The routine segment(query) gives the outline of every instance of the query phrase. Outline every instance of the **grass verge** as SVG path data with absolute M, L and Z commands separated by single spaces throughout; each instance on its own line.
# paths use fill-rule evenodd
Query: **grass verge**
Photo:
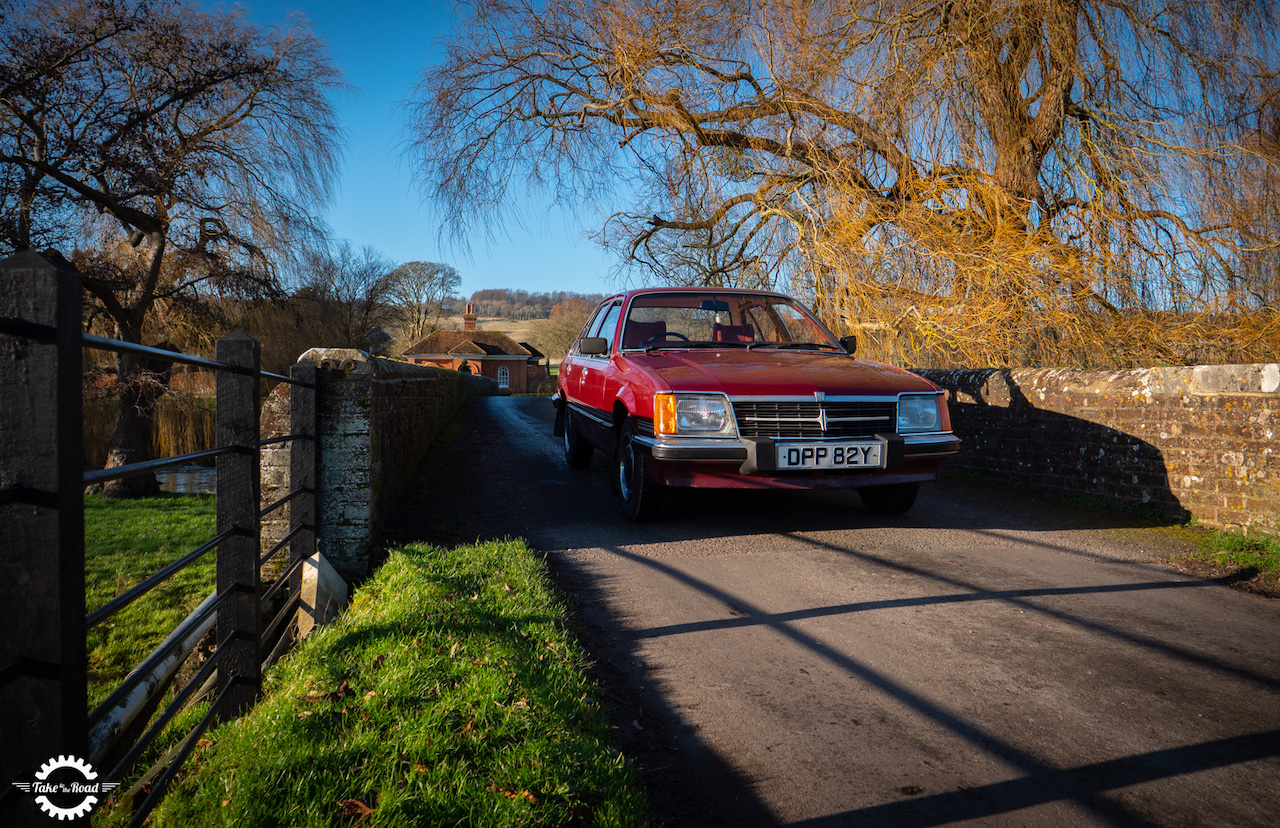
M 1170 559 L 1173 564 L 1204 577 L 1213 577 L 1230 582 L 1233 586 L 1280 599 L 1280 537 L 1264 533 L 1241 535 L 1222 531 L 1202 529 L 1196 533 L 1190 551 Z
M 247 716 L 211 732 L 182 779 L 152 818 L 155 825 L 325 826 L 362 823 L 372 826 L 645 825 L 649 808 L 627 761 L 612 747 L 606 718 L 586 677 L 584 656 L 569 636 L 565 607 L 552 592 L 543 563 L 520 542 L 506 541 L 447 549 L 416 545 L 393 552 L 374 577 L 363 585 L 341 621 L 316 633 L 268 674 L 264 698 Z
M 85 497 L 86 606 L 91 612 L 210 539 L 216 534 L 214 496 L 165 494 L 158 497 L 134 500 L 118 500 L 89 495 Z M 214 553 L 210 553 L 87 632 L 90 707 L 105 698 L 215 587 Z

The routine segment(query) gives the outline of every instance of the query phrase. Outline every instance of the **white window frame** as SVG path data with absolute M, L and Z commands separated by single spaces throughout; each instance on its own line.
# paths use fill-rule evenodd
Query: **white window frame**
M 505 366 L 500 366 L 497 371 L 497 380 L 500 388 L 510 388 L 510 369 Z

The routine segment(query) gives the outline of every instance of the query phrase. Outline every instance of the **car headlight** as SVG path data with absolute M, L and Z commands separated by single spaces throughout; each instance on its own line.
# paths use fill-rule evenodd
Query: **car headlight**
M 942 430 L 938 395 L 934 394 L 920 395 L 903 395 L 899 397 L 897 428 L 897 433 L 934 432 Z
M 736 428 L 727 399 L 720 395 L 676 394 L 660 394 L 655 397 L 654 431 L 659 435 L 735 436 Z

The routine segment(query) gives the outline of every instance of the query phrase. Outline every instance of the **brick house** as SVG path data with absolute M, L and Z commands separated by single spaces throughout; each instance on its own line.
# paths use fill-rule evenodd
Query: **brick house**
M 497 381 L 501 394 L 520 394 L 534 392 L 539 381 L 548 377 L 547 367 L 541 364 L 544 355 L 527 343 L 519 343 L 502 332 L 477 330 L 473 306 L 468 303 L 464 317 L 464 330 L 439 330 L 407 348 L 401 358 L 417 364 L 433 365 L 491 378 Z

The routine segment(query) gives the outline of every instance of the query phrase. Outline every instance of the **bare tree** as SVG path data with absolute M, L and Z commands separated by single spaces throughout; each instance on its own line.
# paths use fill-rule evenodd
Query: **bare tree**
M 165 338 L 162 331 L 150 331 L 158 307 L 209 292 L 259 294 L 277 290 L 275 262 L 316 229 L 309 208 L 327 198 L 334 171 L 338 133 L 328 96 L 342 85 L 325 49 L 300 19 L 279 30 L 248 25 L 240 11 L 206 11 L 179 0 L 33 0 L 4 4 L 4 36 L 0 40 L 0 170 L 21 189 L 13 199 L 19 219 L 4 224 L 7 245 L 19 250 L 49 236 L 58 221 L 73 229 L 78 251 L 70 257 L 86 276 L 86 288 L 114 323 L 116 337 L 132 343 Z M 145 457 L 155 386 L 135 359 L 123 357 L 118 361 L 122 405 L 108 465 L 115 466 Z M 128 493 L 132 486 L 124 480 L 109 493 Z
M 1275 3 L 1240 0 L 1133 0 L 830 0 L 799 4 L 777 0 L 641 0 L 624 4 L 599 0 L 478 3 L 450 41 L 446 59 L 426 72 L 411 116 L 425 188 L 446 210 L 447 228 L 459 235 L 505 211 L 518 181 L 547 187 L 556 198 L 608 204 L 621 190 L 640 193 L 639 206 L 611 215 L 604 238 L 666 278 L 746 285 L 791 277 L 828 318 L 846 328 L 870 323 L 892 332 L 901 356 L 978 363 L 1180 360 L 1199 333 L 1170 332 L 1167 314 L 1199 324 L 1262 313 L 1262 331 L 1280 327 L 1233 279 L 1243 257 L 1278 246 L 1275 232 L 1247 237 L 1223 210 L 1211 215 L 1193 209 L 1193 167 L 1210 167 L 1224 180 L 1241 161 L 1275 168 L 1241 137 L 1253 101 L 1279 68 Z
M 293 297 L 296 303 L 312 305 L 311 316 L 319 321 L 318 329 L 321 339 L 313 345 L 368 349 L 371 335 L 391 325 L 397 315 L 394 299 L 393 263 L 372 247 L 365 246 L 357 250 L 348 239 L 335 244 L 314 245 L 305 252 L 301 266 L 303 271 L 302 286 Z
M 402 314 L 406 344 L 413 344 L 436 330 L 444 310 L 444 301 L 461 287 L 461 278 L 455 269 L 448 265 L 433 262 L 413 261 L 398 266 L 390 275 L 392 298 Z
M 530 341 L 553 361 L 562 361 L 578 335 L 590 317 L 597 303 L 575 296 L 563 300 L 552 308 L 548 319 L 537 321 L 530 332 Z

